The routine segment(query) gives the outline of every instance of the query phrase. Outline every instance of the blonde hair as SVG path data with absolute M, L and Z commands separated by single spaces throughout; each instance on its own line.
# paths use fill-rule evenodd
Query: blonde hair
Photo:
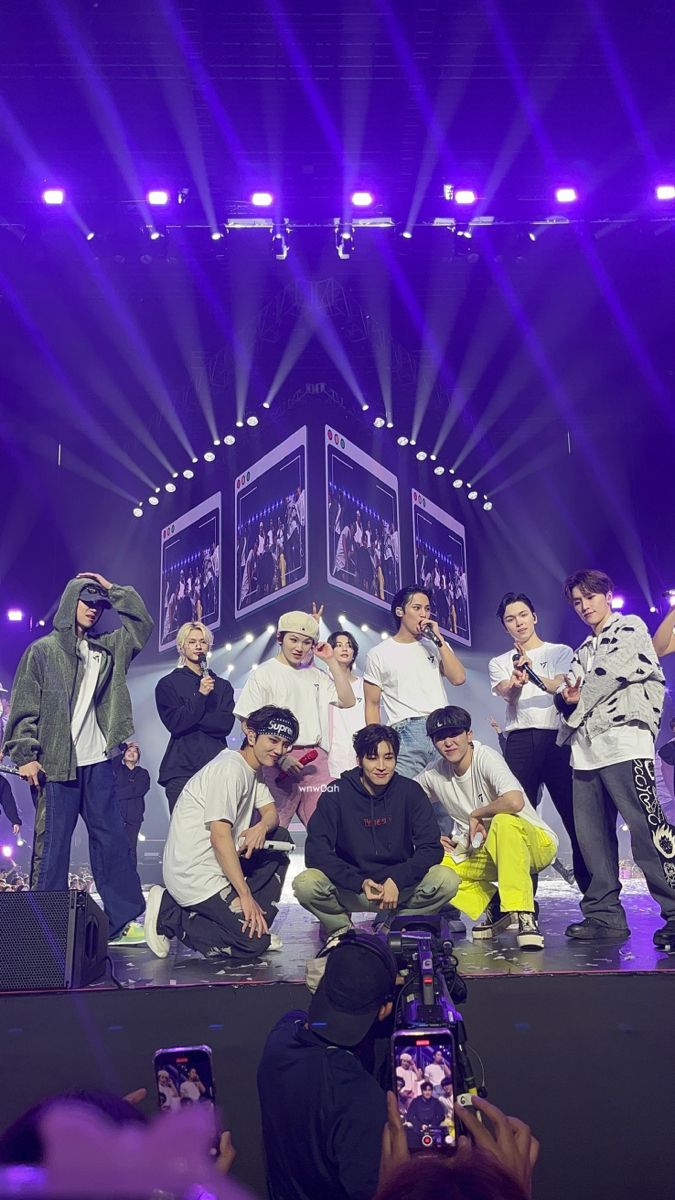
M 186 622 L 179 628 L 176 639 L 176 647 L 179 653 L 178 666 L 184 666 L 186 661 L 184 650 L 187 640 L 192 631 L 197 630 L 200 632 L 207 644 L 207 649 L 210 650 L 213 644 L 213 633 L 201 622 L 195 622 Z

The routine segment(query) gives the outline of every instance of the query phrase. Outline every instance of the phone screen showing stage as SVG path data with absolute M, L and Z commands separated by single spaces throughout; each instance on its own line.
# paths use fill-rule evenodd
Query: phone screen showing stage
M 158 1100 L 158 1105 L 161 1111 L 173 1111 L 195 1104 L 206 1104 L 213 1107 L 215 1101 L 211 1049 L 207 1046 L 190 1046 L 162 1049 L 158 1050 L 154 1057 L 154 1068 Z
M 455 1091 L 454 1046 L 450 1031 L 446 1029 L 427 1030 L 402 1030 L 395 1033 L 392 1039 L 393 1067 L 393 1081 L 398 1100 L 399 1112 L 403 1123 L 410 1152 L 452 1152 L 456 1145 L 456 1133 L 454 1109 Z

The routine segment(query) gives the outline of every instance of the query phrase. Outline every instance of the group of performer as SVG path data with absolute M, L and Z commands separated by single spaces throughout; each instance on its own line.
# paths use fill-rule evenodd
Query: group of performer
M 110 923 L 111 940 L 124 939 L 145 909 L 143 938 L 154 953 L 166 957 L 173 937 L 208 957 L 253 957 L 280 946 L 272 928 L 289 860 L 289 824 L 296 814 L 307 828 L 304 869 L 293 880 L 294 895 L 320 922 L 326 937 L 340 937 L 351 928 L 353 912 L 370 912 L 384 929 L 395 914 L 445 912 L 462 932 L 461 912 L 474 921 L 473 937 L 485 939 L 511 927 L 522 950 L 543 948 L 535 895 L 537 875 L 556 859 L 559 839 L 537 809 L 546 786 L 571 842 L 583 918 L 567 927 L 567 937 L 588 941 L 624 939 L 630 933 L 620 898 L 617 813 L 629 830 L 633 853 L 666 924 L 653 935 L 657 948 L 675 946 L 675 832 L 662 811 L 654 786 L 654 742 L 663 708 L 664 678 L 658 655 L 675 650 L 675 613 L 664 619 L 653 641 L 642 619 L 612 610 L 612 581 L 601 571 L 583 570 L 567 578 L 563 591 L 590 633 L 577 649 L 541 639 L 535 606 L 523 592 L 503 595 L 496 613 L 511 647 L 488 664 L 492 692 L 506 703 L 504 755 L 475 739 L 468 710 L 448 702 L 447 685 L 462 687 L 466 670 L 431 614 L 432 591 L 417 583 L 397 591 L 390 605 L 396 631 L 368 652 L 362 678 L 353 669 L 360 648 L 352 634 L 341 630 L 321 639 L 322 610 L 285 612 L 278 621 L 275 655 L 250 673 L 236 701 L 231 685 L 207 667 L 213 636 L 200 621 L 186 621 L 177 634 L 178 665 L 156 687 L 157 712 L 171 735 L 159 771 L 171 816 L 163 863 L 164 887 L 154 886 L 145 901 L 136 869 L 136 843 L 150 776 L 140 765 L 125 674 L 151 633 L 153 621 L 137 591 L 88 572 L 65 587 L 50 634 L 30 644 L 17 670 L 2 747 L 31 785 L 36 811 L 30 886 L 48 891 L 67 888 L 71 837 L 79 814 L 87 826 L 93 875 Z M 121 628 L 99 636 L 95 628 L 104 609 L 114 608 Z M 235 717 L 241 722 L 242 745 L 227 748 Z

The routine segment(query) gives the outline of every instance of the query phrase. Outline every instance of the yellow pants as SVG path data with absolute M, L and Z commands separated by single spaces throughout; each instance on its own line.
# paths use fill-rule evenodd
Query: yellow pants
M 556 844 L 545 831 L 516 815 L 501 812 L 491 819 L 486 841 L 463 861 L 455 862 L 449 853 L 444 856 L 442 865 L 456 873 L 461 881 L 452 903 L 474 920 L 482 914 L 497 888 L 502 909 L 506 911 L 534 911 L 532 874 L 541 871 L 554 860 L 557 851 Z

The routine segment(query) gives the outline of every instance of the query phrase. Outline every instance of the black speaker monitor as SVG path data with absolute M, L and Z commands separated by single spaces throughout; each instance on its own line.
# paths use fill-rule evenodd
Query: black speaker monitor
M 86 987 L 104 974 L 108 940 L 108 921 L 106 915 L 87 893 L 74 891 L 25 891 L 0 893 L 0 991 L 32 991 Z

